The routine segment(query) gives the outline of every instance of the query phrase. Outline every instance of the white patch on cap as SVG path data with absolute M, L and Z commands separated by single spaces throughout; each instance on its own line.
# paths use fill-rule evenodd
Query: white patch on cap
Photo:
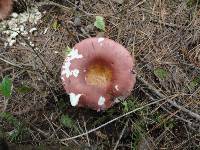
M 105 102 L 105 98 L 102 96 L 100 96 L 98 102 L 99 107 L 100 106 L 104 105 Z
M 70 61 L 74 59 L 79 59 L 84 57 L 80 54 L 78 54 L 78 50 L 76 49 L 72 49 L 70 53 L 69 53 L 67 58 L 64 63 L 63 67 L 63 71 L 61 72 L 61 76 L 62 75 L 66 74 L 67 79 L 68 78 L 72 75 L 75 77 L 78 77 L 79 71 L 80 70 L 76 69 L 70 71 L 70 67 L 71 63 Z
M 103 44 L 102 42 L 104 41 L 104 38 L 98 38 L 98 44 L 99 42 L 101 47 Z
M 75 93 L 71 93 L 69 94 L 70 98 L 70 102 L 72 106 L 74 106 L 78 105 L 79 99 L 82 94 L 78 94 L 76 95 Z
M 78 77 L 79 71 L 78 69 L 75 69 L 71 71 L 74 76 L 77 77 Z
M 118 92 L 119 90 L 119 89 L 118 85 L 115 85 L 115 88 Z
M 100 37 L 99 39 L 98 37 L 98 43 L 100 43 L 104 41 L 104 38 Z
M 75 49 L 73 48 L 68 55 L 68 56 L 70 60 L 82 58 L 84 57 L 80 54 L 78 54 L 78 49 Z
M 61 80 L 64 81 L 66 79 L 63 77 L 61 77 Z
M 68 79 L 71 74 L 71 72 L 69 68 L 71 64 L 70 61 L 67 60 L 64 64 L 62 74 L 61 72 L 62 75 L 66 74 L 66 76 Z

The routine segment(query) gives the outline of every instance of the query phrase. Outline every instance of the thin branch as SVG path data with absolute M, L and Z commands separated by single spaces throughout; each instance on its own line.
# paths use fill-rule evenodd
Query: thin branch
M 147 107 L 155 104 L 165 100 L 166 99 L 159 99 L 161 100 L 155 101 L 150 103 L 135 109 L 131 111 L 117 117 L 101 125 L 96 128 L 92 129 L 87 132 L 80 134 L 79 135 L 68 138 L 60 139 L 60 141 L 65 141 L 75 139 L 86 135 L 93 132 L 98 130 L 109 124 L 110 124 L 122 118 L 131 114 L 135 112 L 143 109 Z
M 62 9 L 67 11 L 71 11 L 71 8 L 65 6 L 55 2 L 47 0 L 45 0 L 45 1 L 37 3 L 38 8 L 40 6 L 48 5 L 52 5 L 62 8 Z
M 124 134 L 124 133 L 129 121 L 129 118 L 126 122 L 124 127 L 123 130 L 122 130 L 118 140 L 117 141 L 115 145 L 114 150 L 117 150 L 117 148 L 121 139 Z
M 200 121 L 200 115 L 193 112 L 189 110 L 182 106 L 181 106 L 174 101 L 170 100 L 166 101 L 169 103 L 173 106 L 181 110 L 191 116 L 195 118 Z M 140 77 L 138 74 L 137 79 L 147 86 L 147 88 L 153 92 L 160 98 L 161 98 L 161 99 L 166 97 L 165 95 L 161 93 L 154 87 L 146 81 L 141 77 Z
M 53 131 L 53 133 L 50 137 L 49 135 L 49 139 L 50 139 L 55 135 L 57 139 L 58 137 L 58 136 L 55 129 L 52 124 L 51 122 L 45 114 L 43 115 L 48 122 Z
M 80 8 L 76 5 L 70 1 L 68 0 L 66 0 L 69 4 L 76 8 L 80 11 L 84 13 L 85 15 L 90 16 L 94 16 L 98 14 L 95 14 L 89 13 Z
M 63 129 L 59 126 L 53 122 L 51 123 L 57 128 L 61 130 L 59 131 L 63 131 L 62 132 L 66 138 L 66 136 L 69 137 L 70 137 L 68 133 Z M 72 141 L 77 144 L 79 147 L 80 145 L 80 143 L 75 140 Z
M 190 127 L 194 130 L 195 129 L 191 127 L 192 122 L 181 117 L 176 114 L 173 115 L 176 117 L 177 117 L 177 119 L 181 120 L 187 123 L 189 126 Z M 154 101 L 158 99 L 153 98 L 149 93 L 142 89 L 141 89 L 150 99 Z M 171 114 L 173 113 L 169 111 L 165 106 L 161 105 L 160 107 L 164 110 L 170 114 Z
M 88 134 L 85 136 L 87 136 L 88 146 L 90 147 L 91 146 Z M 84 118 L 83 116 L 84 124 L 84 126 L 86 133 L 87 131 L 86 123 Z
M 23 67 L 22 66 L 15 63 L 2 58 L 0 58 L 0 60 L 5 62 L 6 63 L 11 65 L 22 69 Z
M 63 10 L 70 11 L 71 13 L 72 9 L 70 8 L 55 2 L 47 0 L 43 1 L 45 2 L 40 2 L 36 4 L 39 6 L 48 5 L 52 5 L 62 8 Z M 66 0 L 68 3 L 82 12 L 86 15 L 89 16 L 93 16 L 96 14 L 92 14 L 87 12 L 82 9 L 78 8 L 78 6 L 77 6 L 71 2 L 67 0 Z

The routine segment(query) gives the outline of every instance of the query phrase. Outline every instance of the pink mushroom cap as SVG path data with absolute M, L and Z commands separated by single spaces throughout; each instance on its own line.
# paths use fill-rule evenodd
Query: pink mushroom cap
M 135 60 L 125 48 L 120 44 L 110 39 L 106 38 L 88 38 L 75 45 L 71 52 L 69 53 L 64 62 L 61 71 L 61 77 L 63 85 L 66 91 L 70 97 L 70 101 L 72 106 L 85 107 L 95 110 L 99 111 L 108 109 L 116 102 L 115 100 L 119 97 L 124 97 L 128 96 L 131 92 L 134 86 L 136 81 L 135 66 Z

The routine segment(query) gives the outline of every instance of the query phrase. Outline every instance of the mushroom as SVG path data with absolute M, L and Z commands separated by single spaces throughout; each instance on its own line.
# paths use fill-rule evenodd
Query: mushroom
M 11 0 L 0 0 L 0 20 L 2 20 L 6 18 L 10 13 L 12 9 L 12 7 L 13 1 Z
M 66 91 L 70 97 L 70 101 L 72 106 L 86 107 L 95 110 L 99 111 L 108 109 L 116 103 L 116 99 L 123 96 L 124 97 L 128 96 L 131 92 L 136 81 L 135 66 L 135 61 L 129 53 L 123 46 L 116 42 L 110 39 L 106 38 L 88 38 L 75 45 L 64 61 L 61 71 L 61 77 L 63 85 Z

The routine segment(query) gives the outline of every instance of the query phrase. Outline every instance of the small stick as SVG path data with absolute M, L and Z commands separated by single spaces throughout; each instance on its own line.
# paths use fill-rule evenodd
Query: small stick
M 112 123 L 122 118 L 131 114 L 135 112 L 143 109 L 147 107 L 155 104 L 165 100 L 166 99 L 162 99 L 155 101 L 140 107 L 133 110 L 117 117 L 97 127 L 92 129 L 87 132 L 81 134 L 68 138 L 60 139 L 60 141 L 66 141 L 78 138 L 84 136 L 88 134 L 96 131 L 102 128 L 107 125 Z
M 23 67 L 22 66 L 15 63 L 7 60 L 0 57 L 0 60 L 5 62 L 6 63 L 11 65 L 22 69 Z
M 70 8 L 55 2 L 47 0 L 45 0 L 45 1 L 37 3 L 37 6 L 52 5 L 53 5 L 61 8 L 67 11 L 71 11 L 71 9 Z
M 85 136 L 87 136 L 88 146 L 90 147 L 91 146 L 88 134 Z M 83 116 L 84 124 L 84 126 L 86 133 L 87 131 L 86 123 L 84 118 Z
M 124 127 L 123 130 L 122 130 L 118 140 L 116 143 L 115 148 L 114 146 L 114 150 L 117 150 L 117 148 L 122 137 L 128 124 L 129 120 L 129 118 L 126 122 Z
M 169 100 L 166 101 L 171 104 L 173 106 L 181 110 L 191 116 L 195 118 L 200 121 L 200 115 L 193 112 L 189 110 L 182 106 L 178 105 L 175 101 Z M 154 92 L 157 96 L 161 98 L 165 98 L 165 95 L 159 92 L 156 88 L 151 85 L 141 77 L 140 77 L 138 74 L 137 79 L 147 86 L 148 89 Z

